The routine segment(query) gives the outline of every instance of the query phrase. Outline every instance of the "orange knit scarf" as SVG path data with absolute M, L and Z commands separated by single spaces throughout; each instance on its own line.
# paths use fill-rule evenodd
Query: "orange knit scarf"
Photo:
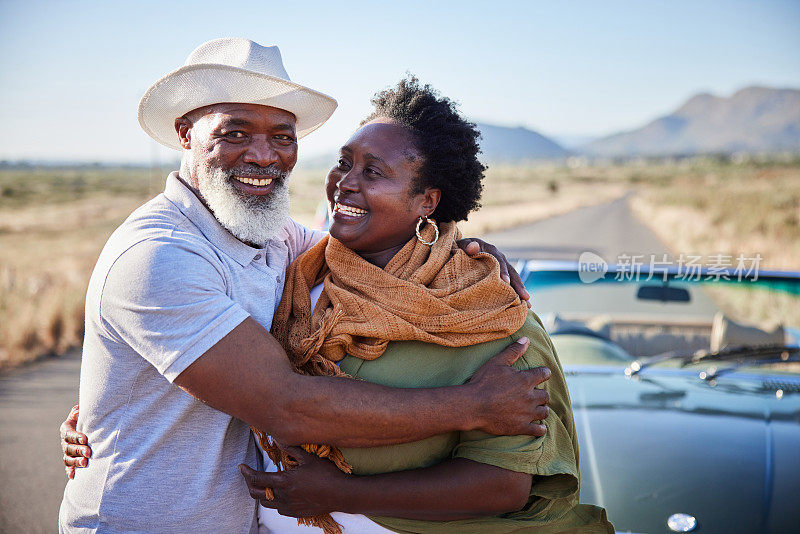
M 470 257 L 455 245 L 459 230 L 454 223 L 440 224 L 441 238 L 431 247 L 413 238 L 382 269 L 370 263 L 328 235 L 289 266 L 283 297 L 273 319 L 272 334 L 281 342 L 297 372 L 309 375 L 346 376 L 335 363 L 349 355 L 370 361 L 381 356 L 390 341 L 413 340 L 453 347 L 469 346 L 502 338 L 516 332 L 524 322 L 528 310 L 511 287 L 500 278 L 499 264 L 493 256 L 483 253 Z M 279 468 L 290 468 L 296 465 L 282 449 L 258 430 L 254 429 L 266 451 Z M 352 470 L 338 449 L 325 445 L 304 445 L 305 450 L 333 460 L 339 468 L 348 473 Z M 320 527 L 328 534 L 340 532 L 339 526 L 330 515 L 299 519 L 301 523 Z M 310 290 L 323 281 L 324 288 L 315 308 L 311 309 Z M 428 224 L 421 233 L 426 240 L 434 239 L 433 230 Z

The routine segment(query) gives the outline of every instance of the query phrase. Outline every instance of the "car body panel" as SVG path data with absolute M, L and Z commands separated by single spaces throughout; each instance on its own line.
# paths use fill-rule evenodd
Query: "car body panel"
M 582 501 L 605 507 L 618 531 L 665 532 L 667 517 L 678 512 L 692 514 L 703 525 L 715 532 L 789 532 L 800 525 L 800 507 L 797 502 L 800 477 L 800 393 L 788 393 L 777 399 L 775 391 L 761 390 L 761 381 L 724 377 L 713 387 L 693 375 L 649 371 L 642 376 L 628 377 L 619 372 L 577 372 L 568 367 L 568 380 L 581 450 Z M 553 342 L 560 355 L 557 336 Z
M 682 366 L 676 361 L 625 373 L 635 357 L 603 335 L 580 335 L 566 329 L 550 333 L 567 376 L 580 444 L 582 482 L 581 501 L 604 507 L 618 532 L 671 532 L 666 523 L 671 514 L 684 513 L 697 518 L 697 532 L 800 532 L 800 373 L 775 367 L 751 366 L 708 380 L 699 376 L 710 364 Z M 611 307 L 611 314 L 708 324 L 716 308 L 703 300 L 694 285 L 691 304 L 672 303 L 670 310 L 660 309 L 660 302 L 642 302 L 643 306 L 631 306 L 635 295 L 629 286 L 613 292 L 613 283 L 601 283 L 589 288 L 577 281 L 574 264 L 549 271 L 547 262 L 531 262 L 522 269 L 527 288 L 533 293 L 534 311 L 554 312 L 558 305 L 585 317 L 606 313 Z M 795 295 L 799 286 L 800 273 L 768 273 L 760 286 Z M 797 328 L 786 330 L 797 339 Z

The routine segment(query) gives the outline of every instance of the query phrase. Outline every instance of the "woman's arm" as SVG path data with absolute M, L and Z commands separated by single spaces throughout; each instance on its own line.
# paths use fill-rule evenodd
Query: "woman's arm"
M 335 511 L 421 520 L 447 521 L 497 515 L 522 509 L 528 501 L 532 479 L 531 475 L 508 470 L 462 458 L 449 459 L 431 467 L 367 476 L 348 475 L 338 470 L 332 462 L 321 459 L 293 446 L 290 453 L 301 463 L 297 468 L 277 473 L 257 472 L 244 465 L 240 467 L 251 495 L 266 507 L 276 509 L 282 515 L 296 517 L 318 515 Z M 266 487 L 274 492 L 274 500 L 266 500 Z

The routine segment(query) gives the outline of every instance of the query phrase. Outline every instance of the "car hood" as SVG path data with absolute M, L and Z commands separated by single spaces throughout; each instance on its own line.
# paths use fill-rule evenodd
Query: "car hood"
M 800 488 L 800 389 L 796 380 L 780 382 L 780 376 L 724 375 L 713 384 L 699 379 L 696 372 L 675 369 L 649 370 L 633 377 L 624 376 L 623 367 L 565 367 L 580 442 L 582 482 L 581 501 L 605 507 L 618 532 L 668 532 L 667 517 L 678 512 L 695 516 L 703 532 L 788 532 L 800 526 L 800 509 L 796 501 Z

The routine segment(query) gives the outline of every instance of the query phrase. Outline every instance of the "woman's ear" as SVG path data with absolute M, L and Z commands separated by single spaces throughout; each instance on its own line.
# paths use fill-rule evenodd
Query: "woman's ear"
M 187 117 L 181 117 L 176 119 L 175 120 L 174 127 L 179 138 L 179 142 L 182 148 L 187 150 L 191 148 L 191 133 L 192 123 Z
M 423 193 L 423 201 L 420 207 L 420 215 L 422 216 L 429 217 L 435 210 L 439 203 L 441 196 L 441 189 L 428 187 Z

